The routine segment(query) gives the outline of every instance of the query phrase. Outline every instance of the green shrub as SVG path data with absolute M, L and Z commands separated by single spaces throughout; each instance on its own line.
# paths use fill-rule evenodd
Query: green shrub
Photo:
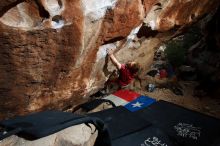
M 200 30 L 198 27 L 192 27 L 192 28 L 188 30 L 188 32 L 184 34 L 183 41 L 183 47 L 187 49 L 188 49 L 197 42 L 201 39 L 201 35 Z
M 173 41 L 175 40 L 171 41 L 167 44 L 165 52 L 166 56 L 169 61 L 174 67 L 178 67 L 184 63 L 185 61 L 185 55 L 186 51 L 183 47 L 183 44 L 181 42 L 177 41 Z
M 200 40 L 201 36 L 200 29 L 197 27 L 192 27 L 188 32 L 184 34 L 184 36 L 180 39 L 178 39 L 172 40 L 167 43 L 165 52 L 166 56 L 169 61 L 174 67 L 178 67 L 182 65 L 186 62 L 186 54 L 188 49 L 193 45 Z

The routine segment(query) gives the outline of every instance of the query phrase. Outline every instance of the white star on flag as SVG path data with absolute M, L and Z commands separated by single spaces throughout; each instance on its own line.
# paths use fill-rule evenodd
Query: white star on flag
M 133 104 L 132 103 L 133 108 L 137 107 L 141 108 L 141 107 L 144 103 L 137 102 Z

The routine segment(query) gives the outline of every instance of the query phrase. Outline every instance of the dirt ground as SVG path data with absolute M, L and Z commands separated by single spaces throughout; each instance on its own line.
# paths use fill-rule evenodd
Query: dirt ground
M 145 95 L 156 99 L 157 100 L 163 100 L 177 104 L 189 109 L 200 112 L 201 113 L 215 117 L 220 119 L 220 98 L 216 99 L 208 97 L 204 97 L 200 98 L 196 97 L 193 96 L 193 90 L 196 85 L 196 82 L 191 82 L 187 81 L 187 82 L 182 81 L 178 83 L 181 85 L 183 93 L 183 96 L 177 95 L 174 94 L 170 89 L 162 88 L 154 88 L 156 89 L 152 92 L 148 92 L 147 89 L 140 88 L 138 89 L 133 89 L 137 92 L 143 95 Z

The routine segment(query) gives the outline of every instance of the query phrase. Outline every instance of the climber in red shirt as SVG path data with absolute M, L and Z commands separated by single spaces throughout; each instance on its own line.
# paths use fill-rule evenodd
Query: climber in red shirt
M 119 88 L 118 89 L 126 87 L 129 83 L 130 84 L 139 70 L 140 67 L 139 64 L 133 61 L 127 62 L 129 63 L 123 64 L 119 63 L 119 62 L 115 57 L 113 54 L 113 49 L 108 49 L 107 51 L 108 55 L 110 58 L 113 64 L 115 65 L 118 70 L 119 74 L 118 78 L 112 81 L 107 81 L 107 84 L 115 82 L 117 84 L 113 86 L 118 86 L 115 88 Z

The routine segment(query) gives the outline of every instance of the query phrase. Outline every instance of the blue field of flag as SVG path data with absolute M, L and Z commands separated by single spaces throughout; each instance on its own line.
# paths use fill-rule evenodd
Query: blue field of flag
M 141 95 L 143 96 L 141 96 L 127 104 L 125 106 L 129 111 L 134 112 L 144 108 L 150 105 L 155 102 L 156 102 L 156 100 L 152 98 L 145 96 Z

